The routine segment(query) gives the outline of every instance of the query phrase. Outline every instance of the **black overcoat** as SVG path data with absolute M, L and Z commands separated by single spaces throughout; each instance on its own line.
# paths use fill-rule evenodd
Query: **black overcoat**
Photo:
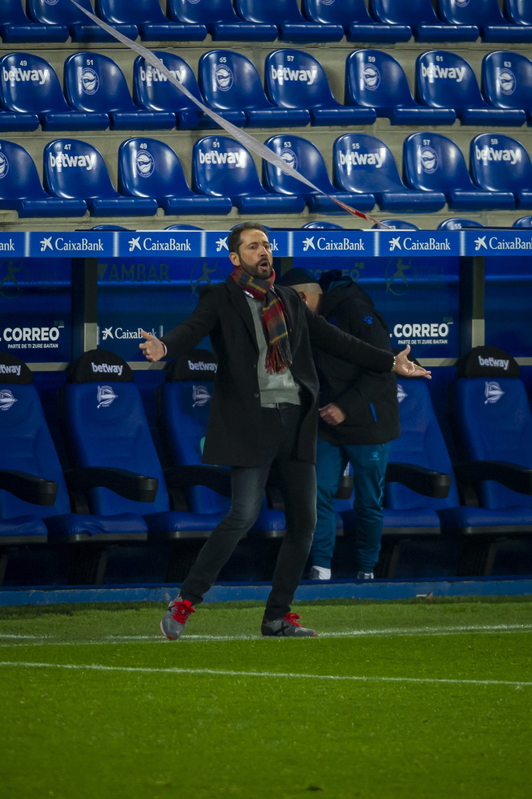
M 245 467 L 256 467 L 261 465 L 258 453 L 261 437 L 269 434 L 261 425 L 261 407 L 257 371 L 258 348 L 252 315 L 245 294 L 230 276 L 224 283 L 206 286 L 201 293 L 197 308 L 188 319 L 161 338 L 167 348 L 169 358 L 193 350 L 206 335 L 210 336 L 218 364 L 203 458 L 203 463 Z M 292 288 L 276 286 L 276 291 L 285 305 L 292 358 L 291 373 L 300 387 L 305 414 L 299 433 L 297 456 L 301 461 L 314 462 L 317 433 L 319 385 L 312 354 L 314 348 L 377 371 L 391 371 L 393 363 L 393 355 L 342 332 L 309 310 Z

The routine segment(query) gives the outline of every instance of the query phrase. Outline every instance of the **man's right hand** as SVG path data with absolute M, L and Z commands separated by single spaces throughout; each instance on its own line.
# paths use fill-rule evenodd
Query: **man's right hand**
M 139 344 L 139 347 L 143 352 L 147 360 L 151 362 L 155 362 L 161 360 L 166 354 L 164 345 L 162 343 L 159 339 L 143 330 L 141 330 L 141 335 L 144 337 L 145 341 Z

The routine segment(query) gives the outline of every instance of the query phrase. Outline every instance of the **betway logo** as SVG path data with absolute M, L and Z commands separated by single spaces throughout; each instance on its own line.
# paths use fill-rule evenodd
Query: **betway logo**
M 92 371 L 95 373 L 107 373 L 116 374 L 120 376 L 123 370 L 123 365 L 101 364 L 96 364 L 93 362 L 91 362 Z
M 458 83 L 462 81 L 466 72 L 466 67 L 444 67 L 438 64 L 430 64 L 426 67 L 423 63 L 421 66 L 422 77 L 428 77 L 430 83 L 437 79 L 445 79 L 454 80 Z
M 215 150 L 204 152 L 200 150 L 199 157 L 201 164 L 224 165 L 234 166 L 237 168 L 244 168 L 244 154 L 238 151 L 232 152 L 222 152 Z
M 50 69 L 29 69 L 15 68 L 7 69 L 3 66 L 2 71 L 2 77 L 5 82 L 13 83 L 20 82 L 32 82 L 42 86 L 50 79 Z
M 20 376 L 21 372 L 21 365 L 12 365 L 8 366 L 4 364 L 0 364 L 0 374 L 15 374 Z
M 49 153 L 49 161 L 51 168 L 57 169 L 59 171 L 65 168 L 82 168 L 91 171 L 97 166 L 97 157 L 95 153 L 89 153 L 86 155 L 72 155 L 63 152 L 56 155 Z
M 271 64 L 270 70 L 271 74 L 271 79 L 278 82 L 281 85 L 286 82 L 299 82 L 306 83 L 309 87 L 316 81 L 318 74 L 318 70 L 316 66 L 309 69 L 296 69 L 282 66 L 277 68 Z
M 491 146 L 480 148 L 475 144 L 475 156 L 477 161 L 481 160 L 485 162 L 494 161 L 496 162 L 501 161 L 510 162 L 511 166 L 517 164 L 521 159 L 521 150 L 507 149 L 496 149 Z
M 217 364 L 215 363 L 197 362 L 193 362 L 188 359 L 188 365 L 190 370 L 207 371 L 217 372 Z
M 496 359 L 492 357 L 484 358 L 479 355 L 478 358 L 478 362 L 480 366 L 484 366 L 504 369 L 506 371 L 509 367 L 509 360 L 500 359 Z
M 149 86 L 157 82 L 168 82 L 168 77 L 158 69 L 151 66 L 148 66 L 145 70 L 144 66 L 140 68 L 140 77 L 141 81 L 146 83 Z M 168 70 L 173 77 L 179 82 L 182 83 L 186 76 L 186 71 L 184 67 L 179 70 Z
M 339 164 L 342 166 L 346 165 L 353 166 L 363 165 L 374 166 L 377 168 L 381 168 L 386 156 L 386 152 L 385 148 L 381 148 L 373 153 L 363 153 L 356 151 L 345 153 L 339 152 Z

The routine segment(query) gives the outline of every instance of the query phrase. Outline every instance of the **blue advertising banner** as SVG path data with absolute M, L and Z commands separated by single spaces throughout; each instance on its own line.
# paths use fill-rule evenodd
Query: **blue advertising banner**
M 431 256 L 460 256 L 460 232 L 415 231 L 376 231 L 376 237 L 375 256 L 405 253 L 420 256 L 430 253 Z
M 60 257 L 70 258 L 75 257 L 96 257 L 107 252 L 112 252 L 113 246 L 113 232 L 99 232 L 95 233 L 90 232 L 33 233 L 29 233 L 29 244 L 25 253 L 31 257 L 39 257 L 44 258 L 51 257 L 55 258 Z
M 214 232 L 208 231 L 205 235 L 205 248 L 201 253 L 207 257 L 214 257 L 222 255 L 229 256 L 228 242 L 228 232 Z M 291 255 L 291 242 L 293 234 L 292 231 L 275 231 L 271 230 L 268 234 L 272 253 L 276 257 L 285 257 Z
M 0 233 L 0 258 L 11 257 L 16 258 L 23 257 L 27 254 L 25 245 L 26 241 L 29 236 L 29 233 L 16 232 L 12 233 Z
M 333 231 L 325 230 L 319 231 L 311 230 L 293 231 L 293 245 L 291 254 L 295 257 L 307 255 L 314 257 L 348 256 L 355 254 L 370 257 L 374 255 L 375 241 L 375 231 Z
M 467 256 L 512 255 L 532 255 L 532 230 L 523 229 L 509 230 L 484 230 L 478 229 L 474 231 L 462 231 L 460 234 L 464 243 L 462 254 Z
M 123 257 L 134 257 L 141 254 L 158 255 L 173 257 L 180 255 L 187 257 L 199 257 L 202 253 L 201 245 L 202 237 L 201 232 L 193 231 L 188 232 L 176 231 L 131 231 L 130 235 L 124 234 L 118 236 L 118 247 L 114 254 Z

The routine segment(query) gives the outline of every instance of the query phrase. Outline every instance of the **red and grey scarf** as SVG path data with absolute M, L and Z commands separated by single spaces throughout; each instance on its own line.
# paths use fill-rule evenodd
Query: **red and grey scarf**
M 236 284 L 255 298 L 262 301 L 262 321 L 268 346 L 265 365 L 267 373 L 272 374 L 281 372 L 291 365 L 292 361 L 290 349 L 284 303 L 272 290 L 275 279 L 275 271 L 273 271 L 269 279 L 265 280 L 254 277 L 237 267 L 231 275 Z

